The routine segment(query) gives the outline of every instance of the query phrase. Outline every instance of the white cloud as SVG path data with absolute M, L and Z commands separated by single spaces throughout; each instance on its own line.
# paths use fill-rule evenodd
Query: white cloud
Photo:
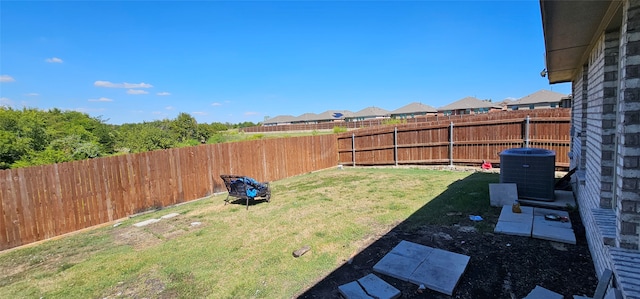
M 257 115 L 260 113 L 256 112 L 254 112 L 248 111 L 250 112 L 245 112 L 244 115 L 247 116 Z
M 24 95 L 28 96 L 39 96 L 39 94 L 37 93 L 28 93 Z
M 167 96 L 171 95 L 171 93 L 167 92 L 158 92 L 157 95 L 160 96 Z
M 144 94 L 148 94 L 148 92 L 144 90 L 129 89 L 127 92 L 127 94 L 137 95 Z
M 218 102 L 215 102 L 210 105 L 212 106 L 221 106 L 222 104 Z
M 51 57 L 53 58 L 47 58 L 45 61 L 49 63 L 63 63 L 63 60 L 59 58 L 55 57 Z
M 197 112 L 192 112 L 192 114 L 197 115 L 207 115 L 207 114 L 206 112 L 196 111 Z
M 14 78 L 8 75 L 0 75 L 0 82 L 14 82 L 15 80 Z
M 172 106 L 168 106 L 164 108 L 167 110 L 172 110 L 176 109 Z
M 113 99 L 102 97 L 101 98 L 95 99 L 90 99 L 87 101 L 92 102 L 112 102 L 113 100 Z
M 12 99 L 11 101 L 9 98 L 4 97 L 0 97 L 0 106 L 9 106 L 13 105 Z
M 107 81 L 95 81 L 93 85 L 97 87 L 114 88 L 150 88 L 154 87 L 150 84 L 144 83 L 145 82 L 139 83 L 114 83 Z

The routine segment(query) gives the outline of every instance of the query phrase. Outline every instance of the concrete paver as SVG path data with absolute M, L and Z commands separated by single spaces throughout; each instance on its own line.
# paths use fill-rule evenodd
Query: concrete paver
M 539 286 L 536 286 L 527 296 L 522 299 L 562 299 L 565 297 L 562 295 L 554 292 Z
M 387 254 L 373 267 L 374 271 L 399 279 L 420 285 L 424 285 L 428 288 L 449 295 L 451 295 L 460 278 L 465 270 L 469 260 L 469 256 L 464 255 L 433 248 L 403 240 Z
M 514 183 L 502 183 L 498 184 L 489 184 L 490 201 L 490 205 L 496 207 L 501 207 L 507 205 L 512 205 L 518 198 L 517 189 L 517 185 Z
M 532 237 L 547 240 L 572 244 L 576 244 L 576 240 L 569 217 L 568 212 L 541 208 L 535 208 L 534 213 Z M 548 215 L 553 214 L 562 217 L 566 217 L 567 221 L 566 222 L 550 220 L 545 219 L 545 215 Z
M 401 292 L 380 278 L 373 274 L 370 274 L 352 282 L 342 285 L 338 287 L 340 293 L 347 299 L 367 299 L 371 298 L 382 299 L 394 299 L 400 297 Z
M 160 221 L 160 219 L 150 219 L 143 221 L 133 224 L 133 226 L 138 227 L 142 227 L 150 224 L 155 223 Z
M 374 299 L 374 297 L 369 296 L 356 281 L 352 281 L 352 282 L 342 285 L 341 284 L 338 288 L 339 292 L 347 299 Z
M 358 280 L 359 283 L 367 293 L 376 298 L 383 299 L 394 299 L 400 297 L 401 292 L 374 274 L 370 274 Z

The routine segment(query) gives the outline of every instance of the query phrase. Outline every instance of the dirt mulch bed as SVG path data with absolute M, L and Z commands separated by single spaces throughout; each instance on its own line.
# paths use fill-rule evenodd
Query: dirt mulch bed
M 358 279 L 373 272 L 373 266 L 386 254 L 402 240 L 408 241 L 471 256 L 469 263 L 451 297 L 431 290 L 419 291 L 416 285 L 377 273 L 376 274 L 402 292 L 401 298 L 463 298 L 468 299 L 495 298 L 523 298 L 538 285 L 563 295 L 568 299 L 575 295 L 585 295 L 592 296 L 597 283 L 597 279 L 586 241 L 584 229 L 578 211 L 572 211 L 570 215 L 577 241 L 576 245 L 566 244 L 524 237 L 490 233 L 481 233 L 474 230 L 470 221 L 451 226 L 425 226 L 410 230 L 403 229 L 401 225 L 369 245 L 352 259 L 307 290 L 298 298 L 340 298 L 338 286 Z

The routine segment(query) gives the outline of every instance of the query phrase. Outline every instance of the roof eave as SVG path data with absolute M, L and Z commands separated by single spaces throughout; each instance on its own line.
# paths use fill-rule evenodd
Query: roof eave
M 595 45 L 602 32 L 612 30 L 620 26 L 622 1 L 562 1 L 540 0 L 541 13 L 545 46 L 545 60 L 548 79 L 551 84 L 572 81 L 576 73 L 587 60 L 589 54 Z

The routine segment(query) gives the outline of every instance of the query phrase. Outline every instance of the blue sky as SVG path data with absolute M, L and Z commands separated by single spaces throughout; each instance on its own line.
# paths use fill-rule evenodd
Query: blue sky
M 0 105 L 82 111 L 115 124 L 149 121 L 174 117 L 181 112 L 189 113 L 200 122 L 262 122 L 266 116 L 299 115 L 308 112 L 319 113 L 329 110 L 350 110 L 354 112 L 372 106 L 393 110 L 412 102 L 421 102 L 438 108 L 467 96 L 500 101 L 509 98 L 519 98 L 544 88 L 569 95 L 570 84 L 550 85 L 539 73 L 544 67 L 544 42 L 538 1 L 448 1 L 444 2 L 428 1 L 278 1 L 238 2 L 200 1 L 186 2 L 116 1 L 19 2 L 1 1 L 0 9 Z

